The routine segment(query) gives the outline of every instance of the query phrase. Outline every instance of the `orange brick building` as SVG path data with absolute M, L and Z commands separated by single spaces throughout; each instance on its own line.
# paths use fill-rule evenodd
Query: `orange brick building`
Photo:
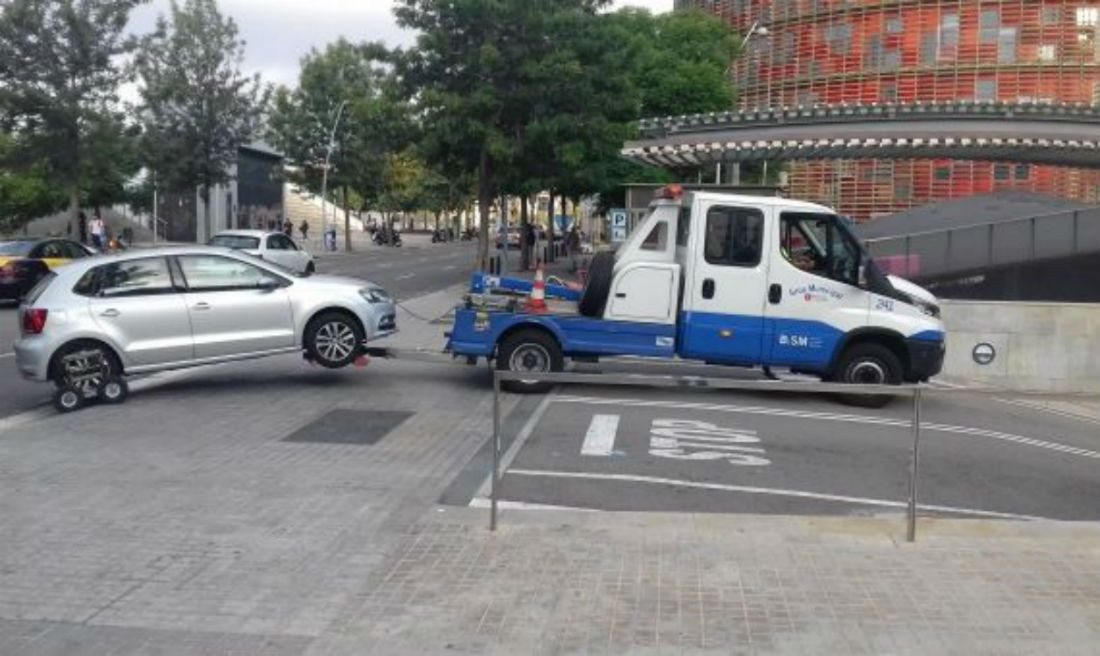
M 1100 0 L 677 0 L 676 8 L 697 7 L 728 20 L 742 35 L 757 27 L 733 73 L 743 109 L 837 103 L 908 103 L 965 100 L 1017 103 L 1097 103 L 1100 86 Z M 1100 171 L 1038 165 L 949 160 L 828 160 L 790 163 L 789 182 L 792 196 L 820 201 L 861 220 L 942 199 L 1003 190 L 1031 191 L 1100 203 Z

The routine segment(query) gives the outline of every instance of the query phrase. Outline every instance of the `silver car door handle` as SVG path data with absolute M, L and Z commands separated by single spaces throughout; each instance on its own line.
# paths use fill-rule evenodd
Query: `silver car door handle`
M 108 318 L 114 318 L 120 316 L 120 312 L 115 309 L 108 309 L 100 313 L 100 316 Z
M 199 302 L 194 305 L 192 309 L 200 311 L 210 310 L 211 308 L 210 304 L 205 302 Z

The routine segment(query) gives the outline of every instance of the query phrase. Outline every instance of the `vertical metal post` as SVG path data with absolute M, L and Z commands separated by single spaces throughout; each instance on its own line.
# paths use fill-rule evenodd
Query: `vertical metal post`
M 158 192 L 156 171 L 153 171 L 153 196 L 152 221 L 153 243 L 156 244 L 158 237 Z
M 912 434 L 913 439 L 911 451 L 908 507 L 907 514 L 907 542 L 915 542 L 916 528 L 919 466 L 919 447 L 921 427 L 921 388 L 914 389 L 913 398 Z
M 988 251 L 987 266 L 992 266 L 994 257 L 994 243 L 995 231 L 994 224 L 990 223 L 988 226 L 988 232 L 987 249 Z
M 490 531 L 495 531 L 497 527 L 499 484 L 500 474 L 499 470 L 500 462 L 500 382 L 498 372 L 493 373 L 493 457 L 491 485 L 491 506 Z
M 911 277 L 910 265 L 911 253 L 911 237 L 906 234 L 904 244 L 905 242 L 905 274 L 907 278 Z
M 1079 211 L 1073 211 L 1072 232 L 1072 254 L 1078 254 L 1078 243 L 1079 221 Z
M 1037 250 L 1036 243 L 1036 218 L 1032 217 L 1030 220 L 1030 255 L 1031 259 L 1035 259 Z

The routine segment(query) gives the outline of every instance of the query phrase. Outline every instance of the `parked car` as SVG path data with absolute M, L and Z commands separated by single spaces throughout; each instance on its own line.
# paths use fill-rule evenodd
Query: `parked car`
M 255 230 L 234 230 L 217 233 L 208 243 L 212 246 L 240 250 L 298 273 L 312 274 L 315 270 L 314 260 L 310 253 L 300 247 L 284 233 Z
M 307 358 L 327 368 L 342 368 L 354 362 L 367 342 L 396 332 L 394 301 L 382 288 L 367 281 L 329 276 L 297 274 L 239 251 L 206 247 L 149 250 L 90 259 L 48 273 L 27 296 L 20 310 L 22 329 L 14 348 L 18 369 L 25 378 L 40 381 L 52 380 L 62 389 L 76 385 L 97 386 L 122 376 L 303 351 Z
M 504 241 L 506 241 L 508 249 L 519 249 L 521 242 L 520 232 L 518 228 L 510 227 L 506 229 L 506 233 L 503 229 L 498 228 L 496 240 L 496 249 L 502 249 L 502 236 Z
M 77 242 L 65 239 L 28 239 L 0 242 L 0 301 L 18 301 L 43 277 L 53 268 L 96 254 L 94 250 Z

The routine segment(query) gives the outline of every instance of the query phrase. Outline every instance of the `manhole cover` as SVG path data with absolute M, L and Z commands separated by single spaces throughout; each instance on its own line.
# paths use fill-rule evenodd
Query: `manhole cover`
M 376 443 L 414 414 L 410 412 L 396 411 L 366 411 L 339 409 L 330 412 L 300 429 L 282 441 L 294 442 L 367 445 Z

